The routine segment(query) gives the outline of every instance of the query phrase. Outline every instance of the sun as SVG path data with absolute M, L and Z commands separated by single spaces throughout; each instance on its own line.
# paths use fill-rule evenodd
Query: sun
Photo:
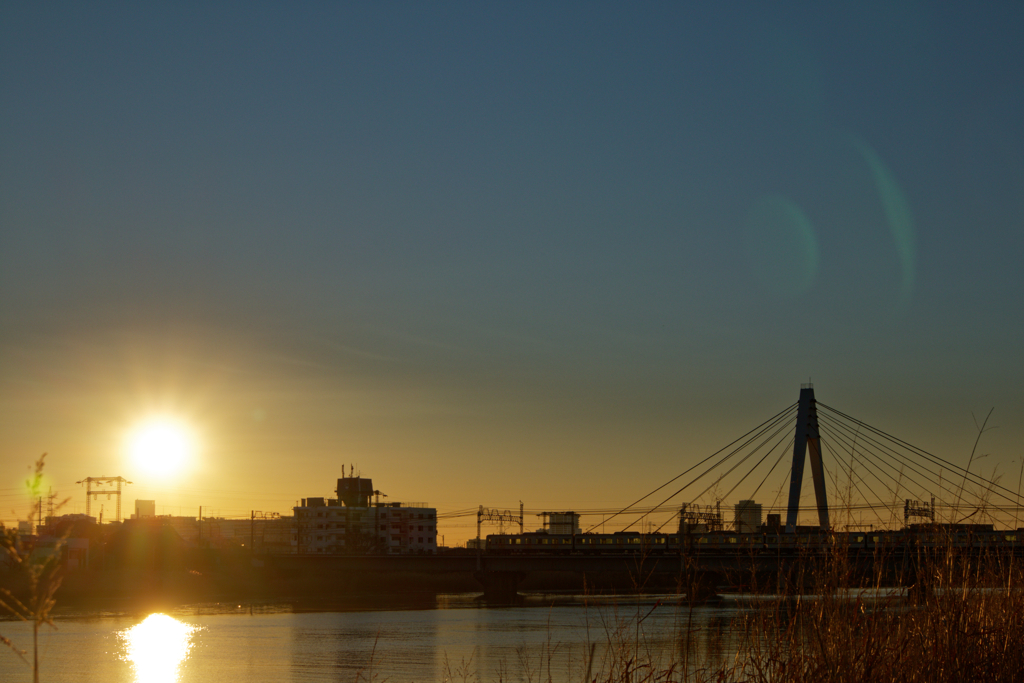
M 126 448 L 128 456 L 133 463 L 148 475 L 166 476 L 177 474 L 187 467 L 196 455 L 196 442 L 191 430 L 183 423 L 169 417 L 155 417 L 142 422 L 129 432 L 126 441 Z

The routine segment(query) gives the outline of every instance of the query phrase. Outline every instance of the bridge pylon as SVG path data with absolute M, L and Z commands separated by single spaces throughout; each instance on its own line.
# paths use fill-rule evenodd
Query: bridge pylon
M 813 385 L 805 384 L 801 386 L 796 425 L 790 490 L 786 526 L 786 533 L 795 533 L 797 524 L 805 458 L 808 450 L 809 452 L 820 527 L 826 531 L 830 528 L 820 441 L 820 437 Z

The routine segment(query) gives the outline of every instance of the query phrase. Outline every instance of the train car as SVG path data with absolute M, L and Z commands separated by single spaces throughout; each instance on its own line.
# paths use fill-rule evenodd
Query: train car
M 486 541 L 486 552 L 496 554 L 648 554 L 652 553 L 661 554 L 680 551 L 677 536 L 657 533 L 643 534 L 636 532 L 618 532 L 610 534 L 596 534 L 590 533 L 574 535 L 539 532 L 515 534 L 488 535 Z
M 991 525 L 927 525 L 901 529 L 846 532 L 824 532 L 804 529 L 794 533 L 786 533 L 780 529 L 763 528 L 757 532 L 716 531 L 703 533 L 673 534 L 631 532 L 564 534 L 534 532 L 519 534 L 496 534 L 487 536 L 486 552 L 497 554 L 594 554 L 641 555 L 714 553 L 719 554 L 772 554 L 825 553 L 836 549 L 876 553 L 901 552 L 910 548 L 1014 548 L 1024 544 L 1024 531 L 995 531 Z

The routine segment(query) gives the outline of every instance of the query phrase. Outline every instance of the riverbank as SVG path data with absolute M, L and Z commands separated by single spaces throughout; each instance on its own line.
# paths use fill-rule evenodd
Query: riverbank
M 330 600 L 369 596 L 483 593 L 483 588 L 474 571 L 371 571 L 297 562 L 282 566 L 238 555 L 205 565 L 195 564 L 190 568 L 161 569 L 111 568 L 80 570 L 65 573 L 56 597 L 57 605 L 104 611 L 125 606 L 161 608 L 182 604 L 225 601 L 243 603 Z M 670 577 L 650 580 L 640 587 L 633 576 L 625 572 L 600 574 L 598 581 L 576 572 L 548 571 L 528 573 L 519 584 L 519 592 L 606 593 L 678 592 L 678 582 Z

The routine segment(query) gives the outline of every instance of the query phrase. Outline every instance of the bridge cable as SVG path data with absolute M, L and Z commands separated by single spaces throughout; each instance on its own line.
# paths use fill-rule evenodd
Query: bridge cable
M 727 500 L 740 484 L 758 468 L 774 451 L 782 441 L 786 440 L 786 435 L 784 434 L 772 448 L 768 450 L 765 454 L 739 481 L 734 484 L 732 488 L 722 496 L 722 500 Z M 782 431 L 782 427 L 774 433 L 771 438 L 775 436 Z M 789 441 L 792 442 L 795 437 L 790 437 Z M 783 457 L 785 454 L 785 450 L 782 453 Z M 767 442 L 768 438 L 764 441 Z M 788 425 L 783 425 L 784 427 Z M 742 462 L 737 464 L 743 463 Z
M 881 497 L 876 494 L 863 475 L 853 469 L 853 464 L 860 459 L 862 466 L 884 486 L 888 489 L 888 486 L 875 475 L 870 468 L 865 465 L 862 458 L 858 458 L 855 447 L 851 449 L 847 449 L 851 457 L 850 478 L 852 484 L 866 504 L 870 500 L 863 492 L 853 479 L 854 474 L 877 501 L 882 502 Z M 871 508 L 875 513 L 881 525 L 885 525 L 885 522 L 877 512 L 876 508 L 873 505 Z M 889 505 L 883 505 L 884 509 L 889 510 Z M 819 419 L 819 429 L 821 429 L 822 425 Z
M 897 480 L 876 465 L 872 457 L 872 464 L 875 464 L 876 468 L 866 468 L 867 470 L 875 480 L 882 484 L 886 489 L 894 498 L 898 498 L 898 493 L 879 477 L 875 470 L 878 469 L 883 474 L 893 480 L 898 489 L 900 485 L 898 480 Z M 868 449 L 862 449 L 861 454 L 861 458 L 870 457 Z M 825 430 L 830 434 L 832 434 L 830 427 L 825 427 Z M 833 435 L 833 437 L 838 441 L 842 441 L 837 436 Z M 819 429 L 823 426 L 819 420 Z M 852 452 L 851 453 L 851 457 L 856 457 Z M 883 499 L 879 498 L 877 499 L 880 501 Z
M 710 460 L 714 458 L 727 449 L 744 439 L 750 434 L 758 431 L 767 424 L 773 423 L 778 420 L 780 416 L 790 412 L 799 404 L 794 403 L 789 406 L 745 434 L 694 465 L 678 475 L 624 508 L 615 513 L 608 519 L 612 519 L 617 516 L 624 513 L 632 508 L 636 505 Z M 601 525 L 595 524 L 588 528 L 585 532 L 589 532 Z M 605 519 L 601 524 L 605 523 L 609 520 Z
M 741 446 L 702 473 L 655 506 L 655 510 L 662 507 L 666 503 L 687 488 L 698 481 L 706 475 L 723 464 L 751 442 L 773 427 L 779 425 L 775 432 L 762 441 L 756 448 L 741 459 L 697 496 L 697 499 L 712 488 L 725 477 L 751 457 L 766 443 L 788 426 L 789 418 L 776 420 Z M 626 526 L 624 530 L 630 528 L 638 519 Z
M 771 473 L 775 471 L 775 469 L 785 456 L 786 452 L 791 450 L 791 446 L 793 446 L 793 442 L 798 439 L 795 435 L 785 446 L 775 463 L 768 472 L 758 485 L 758 487 L 754 489 L 754 493 L 750 495 L 753 502 L 755 496 L 757 496 L 759 491 L 771 475 Z M 776 496 L 774 500 L 778 501 L 778 496 Z M 781 486 L 778 491 L 781 495 Z
M 795 434 L 789 441 L 786 447 L 781 452 L 775 463 L 751 495 L 751 501 L 753 499 L 775 469 L 782 461 L 786 455 L 795 442 Z
M 777 491 L 776 496 L 768 510 L 782 509 L 776 507 L 783 490 L 784 490 L 787 481 L 791 481 L 792 477 L 792 467 L 791 465 L 784 479 L 780 485 Z M 795 443 L 795 434 L 793 440 Z
M 940 489 L 952 495 L 955 493 L 941 483 L 941 475 L 935 472 L 922 464 L 894 456 L 897 461 L 904 467 L 919 475 Z M 875 455 L 892 470 L 902 471 L 884 460 L 889 457 L 876 450 Z M 838 429 L 850 431 L 850 427 L 837 422 L 834 426 Z M 878 444 L 875 440 L 868 436 L 864 436 L 866 442 Z M 830 431 L 833 425 L 830 420 L 828 422 Z M 837 439 L 841 438 L 837 432 L 836 437 Z M 926 472 L 933 476 L 928 476 L 923 472 Z
M 993 489 L 997 488 L 1009 494 L 1009 496 L 992 491 L 1007 501 L 1016 503 L 1016 492 L 984 478 L 927 451 L 899 439 L 881 430 L 828 406 L 818 402 L 818 406 L 865 427 L 873 432 L 923 456 L 936 463 L 941 463 L 954 470 L 959 474 L 964 472 L 965 476 L 975 479 L 972 483 L 984 486 L 989 486 Z
M 933 484 L 953 497 L 962 498 L 962 488 L 959 493 L 954 491 L 948 486 L 943 486 L 940 466 L 940 472 L 936 472 L 923 464 L 910 462 L 907 458 L 899 456 L 894 449 L 880 443 L 876 440 L 868 437 L 869 440 L 879 445 L 883 449 L 892 453 L 899 462 L 927 479 Z M 1017 501 L 992 490 L 993 483 L 983 478 L 972 475 L 979 481 L 971 480 L 972 484 L 987 486 L 989 490 L 1005 500 L 1014 504 L 1013 509 L 1017 511 L 1019 505 Z M 991 505 L 986 506 L 983 499 L 979 509 L 990 507 L 998 512 L 1004 512 L 1008 514 L 1009 508 L 1003 506 Z M 927 477 L 914 467 L 915 464 L 931 474 L 936 478 Z M 851 428 L 838 421 L 836 424 L 847 430 Z M 940 498 L 944 506 L 950 505 Z M 959 474 L 954 468 L 951 473 Z M 890 465 L 891 469 L 897 469 Z M 950 486 L 954 483 L 950 481 Z
M 861 453 L 864 458 L 870 458 L 877 468 L 896 485 L 896 490 L 887 487 L 895 499 L 899 499 L 899 490 L 903 488 L 908 490 L 912 488 L 903 482 L 907 469 L 930 481 L 934 481 L 918 469 L 919 464 L 897 456 L 893 457 L 886 454 L 887 449 L 869 436 L 862 436 L 865 444 L 862 448 Z M 850 431 L 849 427 L 840 423 L 833 424 L 828 420 L 825 426 L 837 441 L 849 443 L 848 438 L 843 432 Z M 884 466 L 898 473 L 899 478 L 894 477 L 880 466 Z M 899 467 L 893 464 L 893 459 L 898 463 Z M 873 470 L 868 470 L 878 479 Z M 922 467 L 926 472 L 927 468 Z
M 789 426 L 787 421 L 781 424 L 775 432 L 767 437 L 742 459 L 699 494 L 698 494 L 694 500 L 703 496 L 706 492 L 723 480 L 722 479 L 733 471 L 756 453 L 766 444 L 777 435 Z M 761 465 L 764 461 L 786 437 L 784 436 L 772 448 L 768 450 L 758 463 L 751 468 L 721 499 L 727 499 L 736 488 L 754 471 Z M 673 497 L 690 485 L 700 479 L 700 476 L 692 481 L 674 494 Z M 658 528 L 659 532 L 672 518 L 672 516 Z M 659 508 L 666 502 L 672 498 L 670 497 L 657 506 Z M 792 443 L 792 437 L 789 442 Z
M 782 460 L 786 454 L 788 447 L 792 445 L 795 437 L 790 437 L 787 448 L 783 449 L 768 473 L 755 490 L 751 500 L 770 475 Z M 726 494 L 725 499 L 729 496 L 749 474 L 756 470 L 773 451 L 778 447 L 778 443 L 781 443 L 782 439 L 768 451 L 765 455 L 738 483 Z M 656 531 L 659 532 L 675 517 L 673 515 L 659 526 Z
M 952 491 L 942 486 L 940 473 L 928 468 L 926 464 L 914 461 L 909 458 L 902 456 L 894 449 L 876 440 L 869 435 L 865 435 L 864 439 L 869 443 L 876 445 L 879 450 L 875 453 L 880 458 L 885 459 L 891 457 L 885 453 L 890 453 L 892 458 L 899 462 L 903 466 L 909 468 L 914 472 L 926 478 L 930 482 L 952 494 Z M 852 431 L 851 427 L 837 420 L 833 426 L 848 433 Z M 922 470 L 937 478 L 931 478 L 920 471 Z M 898 469 L 890 465 L 888 466 L 892 469 Z M 832 420 L 828 420 L 828 424 L 832 424 Z
M 878 453 L 863 445 L 858 457 L 851 444 L 851 458 L 858 458 L 866 467 L 868 472 L 885 487 L 896 501 L 899 497 L 899 490 L 906 487 L 902 480 L 905 470 L 897 468 L 888 462 Z M 833 432 L 831 426 L 826 426 L 819 424 L 837 443 L 848 443 L 839 432 Z M 877 472 L 879 472 L 893 482 L 895 489 L 890 486 L 880 478 Z M 901 477 L 897 478 L 888 473 L 882 466 L 895 470 Z M 874 467 L 867 467 L 870 463 Z
M 851 486 L 856 489 L 858 493 L 866 504 L 868 500 L 857 484 L 853 479 L 854 472 L 852 467 L 854 455 L 851 451 L 851 463 L 848 476 Z M 869 507 L 878 519 L 880 525 L 884 526 L 885 522 L 878 513 L 874 506 Z M 830 477 L 836 490 L 840 488 L 837 480 L 830 473 Z M 852 501 L 848 501 L 846 507 L 847 512 L 851 512 L 856 508 L 852 505 Z M 858 474 L 866 488 L 874 495 L 874 493 L 863 478 Z M 835 460 L 840 463 L 840 469 L 842 466 L 842 461 L 838 458 Z M 833 446 L 829 445 L 829 449 L 834 452 Z M 888 511 L 888 505 L 884 508 Z M 821 425 L 819 421 L 819 429 Z M 825 445 L 823 441 L 823 447 Z

